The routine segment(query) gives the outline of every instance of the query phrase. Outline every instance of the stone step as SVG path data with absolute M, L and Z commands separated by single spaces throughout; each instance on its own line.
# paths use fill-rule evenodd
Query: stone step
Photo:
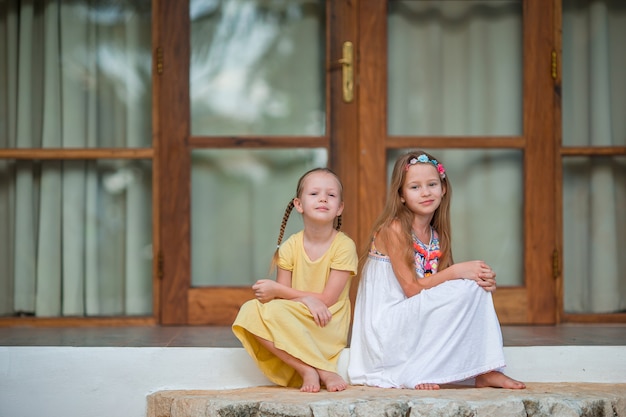
M 323 390 L 318 393 L 300 393 L 297 389 L 276 387 L 259 387 L 230 390 L 180 390 L 156 392 L 148 397 L 148 417 L 225 417 L 248 416 L 297 417 L 368 417 L 374 416 L 421 417 L 483 416 L 518 417 L 536 416 L 541 417 L 555 416 L 572 417 L 576 416 L 593 417 L 626 417 L 626 384 L 552 383 L 528 383 L 526 390 L 513 390 L 486 388 L 449 387 L 436 391 L 422 391 L 351 386 L 346 391 L 331 393 Z

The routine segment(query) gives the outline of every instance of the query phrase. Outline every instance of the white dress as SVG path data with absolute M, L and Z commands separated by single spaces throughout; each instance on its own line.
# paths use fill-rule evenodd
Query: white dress
M 500 325 L 493 304 L 492 296 L 471 280 L 462 279 L 450 280 L 407 299 L 393 272 L 389 258 L 377 252 L 373 246 L 364 266 L 357 294 L 349 355 L 348 376 L 351 384 L 382 387 L 413 388 L 418 384 L 427 383 L 441 384 L 464 381 L 492 370 L 500 370 L 505 366 Z M 416 269 L 419 276 L 424 276 L 424 269 L 436 274 L 438 257 L 427 259 L 428 255 L 440 251 L 437 236 L 433 229 L 429 245 L 424 245 L 415 238 Z

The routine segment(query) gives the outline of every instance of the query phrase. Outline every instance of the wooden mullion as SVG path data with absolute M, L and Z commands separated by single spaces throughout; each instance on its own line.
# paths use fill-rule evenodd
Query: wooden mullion
M 359 194 L 360 226 L 358 240 L 361 246 L 366 245 L 369 238 L 370 229 L 383 208 L 387 189 L 386 156 L 388 143 L 387 128 L 387 2 L 378 0 L 362 0 L 359 6 L 359 46 L 357 50 L 359 73 L 359 98 L 358 102 L 360 126 L 359 141 Z
M 590 314 L 579 314 L 563 313 L 562 322 L 567 323 L 622 323 L 626 323 L 626 313 L 622 313 Z
M 153 53 L 160 61 L 152 67 L 158 67 L 153 79 L 154 120 L 153 129 L 154 140 L 158 142 L 158 181 L 160 197 L 158 222 L 160 245 L 155 251 L 158 255 L 160 282 L 160 318 L 162 325 L 186 324 L 188 316 L 187 290 L 190 286 L 191 278 L 190 206 L 191 190 L 190 156 L 187 144 L 190 134 L 189 68 L 190 62 L 190 31 L 189 0 L 153 0 Z
M 524 273 L 527 292 L 527 319 L 530 324 L 554 324 L 556 320 L 556 280 L 553 274 L 553 255 L 556 245 L 554 231 L 556 225 L 555 210 L 556 205 L 555 190 L 555 168 L 556 164 L 554 126 L 555 101 L 554 97 L 555 81 L 552 77 L 550 62 L 554 48 L 554 4 L 550 2 L 541 2 L 526 0 L 523 8 L 524 62 L 523 132 L 527 142 L 524 158 Z
M 102 159 L 152 159 L 154 155 L 153 149 L 149 148 L 133 148 L 129 149 L 109 148 L 100 148 L 78 149 L 55 148 L 25 149 L 22 148 L 18 149 L 4 149 L 0 150 L 0 159 L 39 160 L 71 160 Z
M 502 148 L 509 149 L 524 149 L 526 142 L 524 136 L 494 136 L 490 137 L 468 136 L 461 137 L 441 136 L 427 136 L 423 137 L 405 136 L 390 136 L 387 140 L 387 148 L 392 149 L 417 148 L 429 148 L 436 149 L 440 148 L 479 149 Z
M 338 175 L 341 179 L 343 184 L 343 196 L 345 207 L 342 218 L 342 229 L 356 241 L 358 240 L 359 220 L 361 212 L 358 197 L 358 188 L 359 180 L 358 173 L 355 168 L 359 155 L 358 138 L 360 127 L 358 116 L 359 89 L 356 80 L 358 76 L 358 61 L 356 52 L 359 44 L 358 33 L 358 2 L 347 0 L 330 0 L 326 2 L 327 7 L 326 66 L 327 131 L 329 136 L 329 165 Z M 352 64 L 353 78 L 353 96 L 351 101 L 345 101 L 343 89 L 343 71 L 341 61 L 344 57 L 344 46 L 347 42 L 351 42 L 353 46 L 353 60 Z M 303 138 L 301 144 L 307 144 L 310 139 Z
M 626 146 L 616 146 L 614 147 L 561 147 L 560 152 L 561 156 L 626 156 Z
M 234 321 L 241 305 L 245 302 L 254 298 L 254 293 L 250 286 L 245 287 L 207 287 L 189 288 L 187 295 L 188 297 L 189 310 L 188 325 L 225 325 L 230 326 Z
M 562 158 L 558 155 L 562 145 L 562 38 L 562 4 L 561 0 L 553 0 L 554 14 L 553 34 L 554 38 L 553 58 L 554 96 L 554 116 L 553 121 L 555 153 L 555 201 L 554 214 L 555 218 L 554 237 L 555 245 L 556 265 L 552 265 L 556 268 L 554 277 L 555 281 L 556 324 L 560 324 L 563 320 L 564 307 L 563 262 L 563 185 Z
M 262 136 L 258 137 L 232 136 L 221 137 L 205 136 L 191 136 L 189 139 L 189 146 L 193 148 L 294 148 L 320 148 L 329 147 L 329 137 L 297 136 L 280 136 L 266 137 Z
M 527 309 L 528 309 L 526 293 L 526 288 L 522 287 L 500 287 L 493 294 L 494 305 L 498 315 L 498 318 L 501 323 L 512 324 L 525 324 L 527 321 Z
M 153 317 L 146 316 L 144 317 L 123 317 L 118 317 L 4 317 L 0 318 L 0 327 L 30 326 L 43 327 L 111 327 L 134 326 L 153 326 L 157 324 L 157 320 Z

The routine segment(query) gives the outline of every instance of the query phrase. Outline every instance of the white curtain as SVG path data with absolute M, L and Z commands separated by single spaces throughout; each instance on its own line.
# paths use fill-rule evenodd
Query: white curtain
M 152 312 L 151 265 L 151 196 L 150 163 L 145 161 L 81 160 L 52 161 L 2 160 L 0 164 L 0 245 L 0 315 L 71 316 L 144 315 Z M 150 30 L 149 1 L 146 11 L 108 2 L 8 1 L 0 4 L 0 71 L 2 148 L 150 147 Z
M 565 311 L 572 313 L 601 313 L 622 312 L 626 310 L 626 259 L 623 255 L 626 244 L 626 157 L 564 157 L 563 185 L 564 271 Z M 590 147 L 626 146 L 626 79 L 623 72 L 626 67 L 626 50 L 623 45 L 626 35 L 626 4 L 619 0 L 563 0 L 563 61 L 562 65 L 563 83 L 563 146 Z

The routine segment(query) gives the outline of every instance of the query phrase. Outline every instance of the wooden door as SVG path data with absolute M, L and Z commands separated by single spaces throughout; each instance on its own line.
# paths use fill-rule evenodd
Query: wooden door
M 512 150 L 522 155 L 518 174 L 522 181 L 520 249 L 522 283 L 514 286 L 500 286 L 494 297 L 501 323 L 554 323 L 556 318 L 556 266 L 558 262 L 555 227 L 555 149 L 554 130 L 557 123 L 555 111 L 556 87 L 552 69 L 555 50 L 554 2 L 527 0 L 521 2 L 522 64 L 521 132 L 513 135 L 489 135 L 393 134 L 388 131 L 388 74 L 390 62 L 388 46 L 388 3 L 375 0 L 347 1 L 327 1 L 325 7 L 325 42 L 326 76 L 323 88 L 326 99 L 325 132 L 320 135 L 193 135 L 190 123 L 190 25 L 188 1 L 169 2 L 157 0 L 154 8 L 155 87 L 155 129 L 159 179 L 159 232 L 155 239 L 158 254 L 157 269 L 160 280 L 161 324 L 203 324 L 230 325 L 241 304 L 252 296 L 249 286 L 192 286 L 191 267 L 192 239 L 191 202 L 191 154 L 198 149 L 272 149 L 323 148 L 327 150 L 329 166 L 339 174 L 344 183 L 346 204 L 344 230 L 356 240 L 359 247 L 367 240 L 370 226 L 382 208 L 386 191 L 388 154 L 404 148 L 419 148 L 463 151 Z M 353 94 L 351 98 L 344 95 L 344 45 L 351 41 L 353 48 Z
M 393 2 L 382 2 L 375 0 L 360 1 L 359 16 L 359 77 L 360 85 L 359 118 L 360 131 L 359 140 L 359 186 L 360 225 L 358 238 L 362 241 L 367 238 L 368 224 L 372 224 L 382 207 L 386 188 L 386 155 L 396 149 L 413 148 L 444 150 L 456 149 L 462 151 L 505 149 L 518 151 L 523 155 L 519 174 L 523 180 L 522 217 L 523 237 L 522 272 L 523 282 L 515 286 L 500 286 L 494 296 L 497 312 L 502 323 L 524 323 L 545 324 L 554 323 L 556 319 L 556 300 L 555 283 L 558 276 L 557 268 L 555 222 L 555 150 L 554 129 L 558 121 L 554 110 L 558 94 L 551 65 L 555 52 L 554 3 L 529 0 L 520 2 L 522 20 L 521 29 L 523 45 L 522 126 L 520 134 L 514 135 L 393 135 L 388 132 L 388 69 L 393 63 L 389 58 L 387 35 L 390 31 L 388 25 L 389 8 Z M 475 2 L 477 7 L 491 7 L 487 2 Z M 492 64 L 494 73 L 498 71 L 496 58 Z M 425 18 L 417 14 L 412 17 L 416 20 Z M 410 2 L 404 2 L 404 6 L 411 6 Z
M 312 7 L 323 8 L 325 29 L 320 44 L 325 57 L 325 75 L 323 84 L 319 86 L 325 105 L 325 112 L 323 133 L 310 135 L 274 134 L 194 134 L 191 127 L 190 92 L 190 51 L 191 25 L 188 1 L 171 2 L 162 0 L 155 3 L 155 54 L 156 58 L 155 107 L 159 121 L 154 133 L 158 136 L 160 212 L 160 232 L 158 238 L 158 273 L 161 280 L 161 324 L 206 324 L 229 325 L 234 319 L 241 304 L 253 296 L 249 285 L 216 285 L 194 286 L 192 282 L 192 228 L 191 200 L 199 195 L 192 196 L 192 154 L 200 150 L 214 150 L 271 149 L 279 151 L 305 149 L 326 149 L 328 166 L 336 171 L 344 183 L 346 208 L 342 230 L 351 235 L 356 235 L 358 221 L 356 173 L 353 168 L 357 150 L 356 94 L 353 81 L 348 78 L 357 63 L 349 61 L 356 32 L 356 5 L 350 1 L 314 2 L 297 2 L 301 7 L 292 13 L 307 13 Z M 243 2 L 224 3 L 224 9 L 236 4 L 261 8 L 272 6 L 263 2 Z M 254 54 L 254 50 L 244 45 L 239 58 L 245 59 L 246 54 Z M 274 217 L 279 218 L 283 213 L 277 212 Z M 282 17 L 289 18 L 289 12 Z

